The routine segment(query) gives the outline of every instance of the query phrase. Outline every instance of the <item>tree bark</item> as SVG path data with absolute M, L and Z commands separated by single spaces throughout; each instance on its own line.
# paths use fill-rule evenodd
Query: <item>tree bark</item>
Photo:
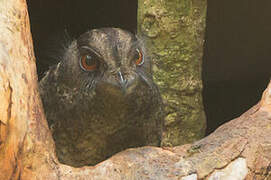
M 24 0 L 1 0 L 0 5 L 0 57 L 0 131 L 0 180 L 70 180 L 77 179 L 84 180 L 91 179 L 112 180 L 125 179 L 129 180 L 144 179 L 183 179 L 229 179 L 233 180 L 242 179 L 271 179 L 271 82 L 265 91 L 260 102 L 241 116 L 223 125 L 212 134 L 205 138 L 193 144 L 188 144 L 171 148 L 146 147 L 130 149 L 120 153 L 103 162 L 91 167 L 74 168 L 59 163 L 55 155 L 54 143 L 45 119 L 37 89 L 37 77 L 26 3 Z
M 153 57 L 154 63 L 153 69 L 155 82 L 157 83 L 166 106 L 166 113 L 164 135 L 162 144 L 165 146 L 174 146 L 193 142 L 203 137 L 205 133 L 206 124 L 206 120 L 203 108 L 202 97 L 202 92 L 201 69 L 205 28 L 206 10 L 207 3 L 206 0 L 174 0 L 168 1 L 148 0 L 139 0 L 138 15 L 138 31 L 140 35 L 144 37 L 148 48 Z
M 35 177 L 35 175 L 41 179 L 46 175 L 46 179 L 55 174 L 50 164 L 54 158 L 54 147 L 52 138 L 47 126 L 37 89 L 37 78 L 35 60 L 33 50 L 33 45 L 29 25 L 29 19 L 25 0 L 4 0 L 0 2 L 0 92 L 0 127 L 1 131 L 0 144 L 0 180 L 17 179 L 33 179 L 27 177 Z

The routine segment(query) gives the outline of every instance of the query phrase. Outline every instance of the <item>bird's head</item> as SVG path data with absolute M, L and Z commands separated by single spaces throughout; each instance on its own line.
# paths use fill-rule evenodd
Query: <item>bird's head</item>
M 63 66 L 65 66 L 67 76 L 72 74 L 71 81 L 67 78 L 67 82 L 77 86 L 79 83 L 79 86 L 86 90 L 94 90 L 98 92 L 101 91 L 113 94 L 126 95 L 130 94 L 138 87 L 152 88 L 151 65 L 150 59 L 143 44 L 143 41 L 131 33 L 117 28 L 103 28 L 101 29 L 95 29 L 83 34 L 68 47 L 64 56 Z

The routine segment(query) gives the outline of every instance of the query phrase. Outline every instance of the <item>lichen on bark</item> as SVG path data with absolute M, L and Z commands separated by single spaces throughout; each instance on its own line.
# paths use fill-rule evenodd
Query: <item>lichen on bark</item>
M 165 119 L 165 127 L 162 145 L 173 146 L 192 142 L 204 136 L 206 124 L 206 119 L 203 109 L 202 98 L 201 63 L 203 51 L 206 10 L 206 0 L 174 0 L 168 1 L 164 0 L 160 1 L 156 0 L 139 0 L 138 13 L 138 33 L 145 38 L 149 51 L 153 56 L 154 63 L 153 65 L 154 79 L 158 85 L 165 103 L 165 108 L 167 115 Z

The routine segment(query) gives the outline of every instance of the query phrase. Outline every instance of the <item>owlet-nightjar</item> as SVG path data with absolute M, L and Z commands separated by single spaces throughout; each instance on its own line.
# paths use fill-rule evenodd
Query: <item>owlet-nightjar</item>
M 41 80 L 39 84 L 40 92 L 45 112 L 49 126 L 52 132 L 56 147 L 57 156 L 60 162 L 77 167 L 85 165 L 93 165 L 105 159 L 118 152 L 128 148 L 149 145 L 159 146 L 161 141 L 163 122 L 163 109 L 161 97 L 157 87 L 153 81 L 151 71 L 151 59 L 147 53 L 142 40 L 131 33 L 117 28 L 103 28 L 89 31 L 83 34 L 77 39 L 71 42 L 65 49 L 62 57 L 59 63 L 49 69 L 49 70 Z

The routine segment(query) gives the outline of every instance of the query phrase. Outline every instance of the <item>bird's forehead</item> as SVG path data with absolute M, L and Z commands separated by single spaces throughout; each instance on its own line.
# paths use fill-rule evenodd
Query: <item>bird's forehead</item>
M 120 29 L 114 28 L 106 28 L 102 29 L 96 29 L 82 35 L 81 39 L 85 39 L 81 41 L 83 45 L 88 45 L 90 46 L 101 53 L 101 54 L 108 53 L 112 51 L 118 51 L 118 53 L 123 53 L 129 51 L 133 45 L 135 43 L 136 39 L 134 35 L 126 31 Z

